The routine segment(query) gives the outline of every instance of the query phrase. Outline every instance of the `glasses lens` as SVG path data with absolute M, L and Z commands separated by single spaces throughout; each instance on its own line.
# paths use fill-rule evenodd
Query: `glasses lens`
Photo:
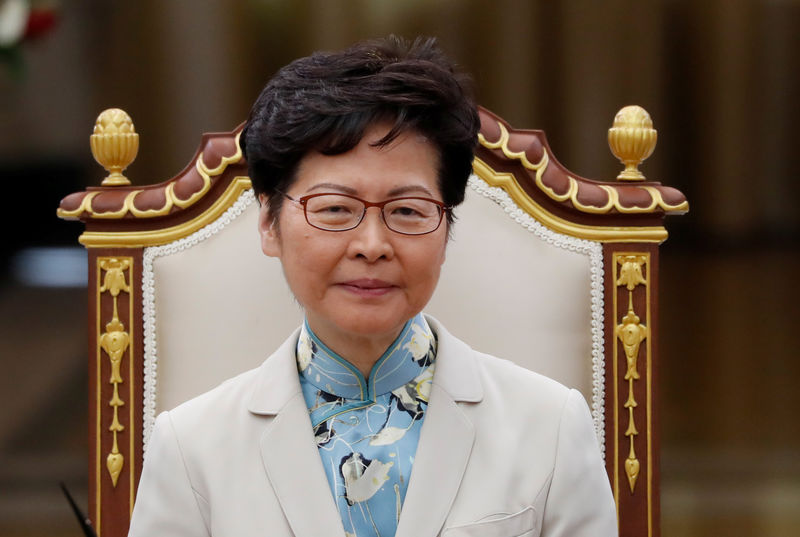
M 384 219 L 388 227 L 394 231 L 406 234 L 423 234 L 431 232 L 439 226 L 441 219 L 441 207 L 437 204 L 428 200 L 412 198 L 402 198 L 393 200 L 385 205 L 383 211 Z
M 309 223 L 316 227 L 327 230 L 344 230 L 356 226 L 364 213 L 364 204 L 356 199 L 335 194 L 325 194 L 327 195 L 316 196 L 308 199 L 305 206 L 306 214 Z

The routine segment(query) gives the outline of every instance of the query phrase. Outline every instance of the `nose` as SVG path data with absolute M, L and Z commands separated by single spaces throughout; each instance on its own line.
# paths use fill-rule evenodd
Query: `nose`
M 381 210 L 377 207 L 369 207 L 362 221 L 355 229 L 348 231 L 353 234 L 348 247 L 348 253 L 350 257 L 363 259 L 372 264 L 382 259 L 388 260 L 393 258 L 394 254 L 391 238 L 392 233 L 382 220 Z

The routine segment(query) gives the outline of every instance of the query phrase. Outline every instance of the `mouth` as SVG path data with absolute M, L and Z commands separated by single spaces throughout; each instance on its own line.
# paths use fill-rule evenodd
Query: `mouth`
M 377 279 L 357 279 L 355 280 L 346 281 L 338 284 L 340 287 L 349 292 L 361 296 L 381 296 L 397 288 L 395 284 Z

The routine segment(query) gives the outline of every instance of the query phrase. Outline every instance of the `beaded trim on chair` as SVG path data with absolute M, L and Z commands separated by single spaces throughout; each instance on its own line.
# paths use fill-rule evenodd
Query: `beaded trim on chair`
M 157 348 L 155 316 L 155 296 L 153 262 L 157 257 L 166 256 L 188 249 L 216 234 L 244 212 L 255 200 L 253 190 L 246 190 L 239 197 L 217 220 L 186 237 L 163 245 L 144 248 L 143 257 L 143 276 L 142 280 L 143 290 L 144 344 L 144 381 L 143 438 L 144 450 L 146 451 L 151 431 L 155 421 L 156 403 L 157 369 Z
M 469 187 L 478 194 L 490 199 L 502 207 L 508 216 L 547 243 L 563 249 L 580 253 L 589 256 L 591 281 L 591 318 L 592 360 L 592 416 L 597 437 L 604 460 L 605 458 L 604 370 L 603 329 L 604 315 L 603 280 L 604 276 L 602 246 L 599 242 L 581 239 L 558 233 L 546 227 L 520 208 L 502 188 L 492 186 L 473 174 L 468 181 Z

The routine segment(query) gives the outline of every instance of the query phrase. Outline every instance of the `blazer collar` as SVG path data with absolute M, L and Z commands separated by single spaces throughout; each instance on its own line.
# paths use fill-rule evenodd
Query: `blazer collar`
M 295 354 L 296 343 L 299 336 L 300 327 L 293 332 L 269 358 L 262 363 L 253 385 L 253 390 L 247 407 L 250 412 L 261 415 L 277 415 L 291 398 L 301 392 Z
M 422 429 L 406 496 L 395 537 L 434 537 L 439 534 L 457 494 L 469 461 L 476 434 L 474 425 L 463 411 L 461 403 L 477 403 L 482 400 L 483 392 L 479 374 L 479 366 L 470 347 L 453 336 L 434 318 L 425 316 L 438 338 L 437 360 L 430 401 Z
M 478 366 L 472 349 L 466 344 L 449 333 L 439 321 L 429 315 L 425 315 L 428 324 L 437 335 L 438 341 L 436 367 L 433 383 L 441 388 L 456 402 L 480 402 L 484 396 Z M 262 415 L 276 415 L 294 395 L 301 392 L 296 361 L 296 346 L 300 331 L 298 327 L 261 366 L 255 382 L 248 406 L 250 412 Z
M 255 414 L 271 416 L 259 442 L 262 461 L 264 469 L 295 537 L 341 537 L 344 533 L 339 514 L 330 492 L 314 438 L 307 408 L 301 392 L 295 356 L 295 347 L 299 333 L 299 328 L 263 363 L 256 377 L 247 410 Z
M 448 332 L 440 322 L 433 317 L 425 315 L 431 329 L 437 334 L 438 340 L 436 367 L 433 383 L 443 389 L 456 402 L 480 402 L 483 397 L 483 390 L 478 365 L 471 347 Z

